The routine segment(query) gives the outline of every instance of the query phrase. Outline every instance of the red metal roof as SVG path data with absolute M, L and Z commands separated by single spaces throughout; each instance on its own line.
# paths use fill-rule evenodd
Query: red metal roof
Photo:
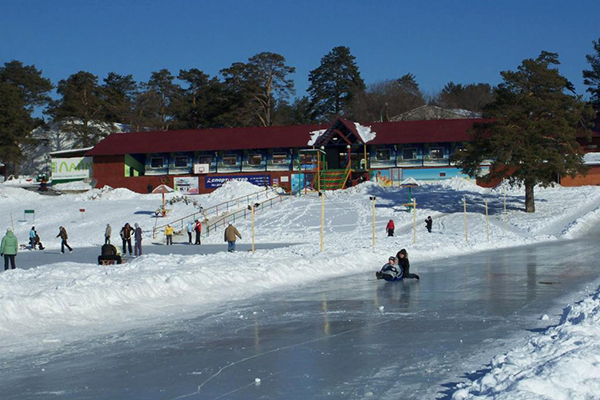
M 307 144 L 310 139 L 310 132 L 327 128 L 331 125 L 296 125 L 291 126 L 228 128 L 218 129 L 162 131 L 125 133 L 118 133 L 109 135 L 88 152 L 88 156 L 130 154 L 142 154 L 168 152 L 209 151 L 278 148 L 298 148 L 309 147 Z M 485 121 L 481 119 L 455 119 L 453 120 L 407 121 L 362 124 L 370 127 L 376 134 L 376 138 L 366 144 L 390 144 L 413 143 L 456 142 L 469 140 L 467 133 L 474 123 Z M 349 129 L 356 131 L 353 122 L 341 120 Z

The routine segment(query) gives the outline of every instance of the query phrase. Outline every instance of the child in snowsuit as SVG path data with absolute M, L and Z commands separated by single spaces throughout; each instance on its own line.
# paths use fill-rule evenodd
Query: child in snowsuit
M 386 226 L 386 231 L 388 235 L 388 237 L 393 237 L 394 235 L 395 226 L 393 221 L 394 220 L 390 219 Z
M 402 269 L 396 265 L 396 257 L 390 256 L 387 263 L 381 268 L 381 270 L 376 272 L 377 279 L 383 279 L 387 281 L 391 281 L 398 280 L 402 279 Z
M 426 227 L 429 233 L 431 233 L 432 229 L 432 220 L 431 216 L 428 216 L 425 220 Z

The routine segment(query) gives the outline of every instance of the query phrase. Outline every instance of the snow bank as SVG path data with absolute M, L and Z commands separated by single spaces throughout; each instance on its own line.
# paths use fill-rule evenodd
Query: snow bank
M 218 202 L 223 202 L 248 195 L 254 194 L 261 191 L 265 191 L 265 187 L 257 186 L 247 181 L 235 180 L 229 180 L 222 185 L 222 186 L 206 196 L 210 200 Z
M 53 184 L 52 187 L 57 190 L 66 191 L 82 191 L 91 190 L 92 188 L 90 184 L 82 181 L 76 181 L 72 182 L 62 183 L 57 184 Z
M 597 399 L 600 395 L 600 288 L 595 294 L 574 305 L 566 307 L 559 325 L 531 338 L 525 345 L 493 359 L 490 372 L 474 382 L 460 385 L 459 389 L 453 394 L 452 399 L 457 400 L 475 399 L 479 400 L 490 399 L 502 400 L 507 399 Z

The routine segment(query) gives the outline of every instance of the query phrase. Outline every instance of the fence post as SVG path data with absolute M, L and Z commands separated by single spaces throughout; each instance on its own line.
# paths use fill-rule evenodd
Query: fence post
M 485 199 L 485 204 L 486 222 L 486 228 L 487 240 L 489 243 L 489 223 L 488 206 L 488 201 L 489 200 Z
M 467 220 L 466 201 L 466 197 L 463 197 L 464 215 L 464 221 L 465 235 L 465 239 L 468 244 L 468 237 L 467 224 Z

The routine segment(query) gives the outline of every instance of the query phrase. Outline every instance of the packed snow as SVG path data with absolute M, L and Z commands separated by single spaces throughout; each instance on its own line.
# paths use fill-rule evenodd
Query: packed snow
M 31 269 L 0 273 L 0 350 L 5 351 L 39 349 L 57 341 L 62 343 L 103 332 L 148 324 L 191 310 L 341 274 L 375 271 L 400 247 L 406 247 L 411 255 L 414 273 L 427 260 L 485 250 L 539 242 L 575 238 L 585 234 L 600 221 L 600 187 L 536 188 L 536 214 L 523 212 L 524 190 L 504 184 L 494 189 L 484 189 L 461 177 L 411 188 L 417 203 L 415 232 L 413 226 L 414 214 L 406 208 L 408 188 L 382 188 L 369 181 L 349 189 L 325 193 L 325 251 L 320 252 L 320 229 L 321 199 L 313 193 L 303 193 L 299 196 L 285 196 L 268 207 L 257 211 L 255 237 L 260 243 L 298 243 L 293 246 L 261 251 L 199 255 L 143 255 L 124 264 L 99 268 L 93 259 L 84 264 L 69 262 L 69 255 L 64 255 L 64 261 Z M 59 249 L 58 226 L 66 226 L 71 247 L 101 246 L 107 222 L 113 227 L 113 241 L 118 243 L 118 232 L 125 222 L 141 224 L 147 245 L 161 245 L 164 237 L 153 237 L 153 227 L 242 196 L 256 196 L 258 203 L 274 193 L 246 182 L 230 182 L 209 195 L 189 196 L 190 202 L 177 192 L 166 194 L 169 212 L 166 218 L 157 218 L 155 212 L 161 205 L 161 194 L 138 194 L 125 189 L 92 189 L 84 193 L 49 196 L 4 184 L 0 184 L 0 203 L 4 211 L 0 217 L 0 228 L 12 226 L 21 243 L 26 243 L 30 228 L 35 226 L 48 252 Z M 600 393 L 600 290 L 568 308 L 559 324 L 543 333 L 533 335 L 527 344 L 495 358 L 489 373 L 477 381 L 462 383 L 454 394 L 454 399 L 548 399 L 592 398 Z M 251 236 L 250 219 L 238 219 L 235 224 L 247 244 Z M 370 197 L 376 198 L 376 238 L 372 247 L 372 211 Z M 222 230 L 203 238 L 203 243 L 223 244 Z M 396 237 L 387 238 L 384 227 L 389 219 L 395 220 Z M 423 221 L 428 215 L 433 217 L 433 233 L 426 234 Z M 463 198 L 467 203 L 466 225 L 463 211 Z M 226 207 L 247 207 L 244 202 Z M 32 339 L 24 345 L 22 336 Z M 33 215 L 23 210 L 35 210 Z

